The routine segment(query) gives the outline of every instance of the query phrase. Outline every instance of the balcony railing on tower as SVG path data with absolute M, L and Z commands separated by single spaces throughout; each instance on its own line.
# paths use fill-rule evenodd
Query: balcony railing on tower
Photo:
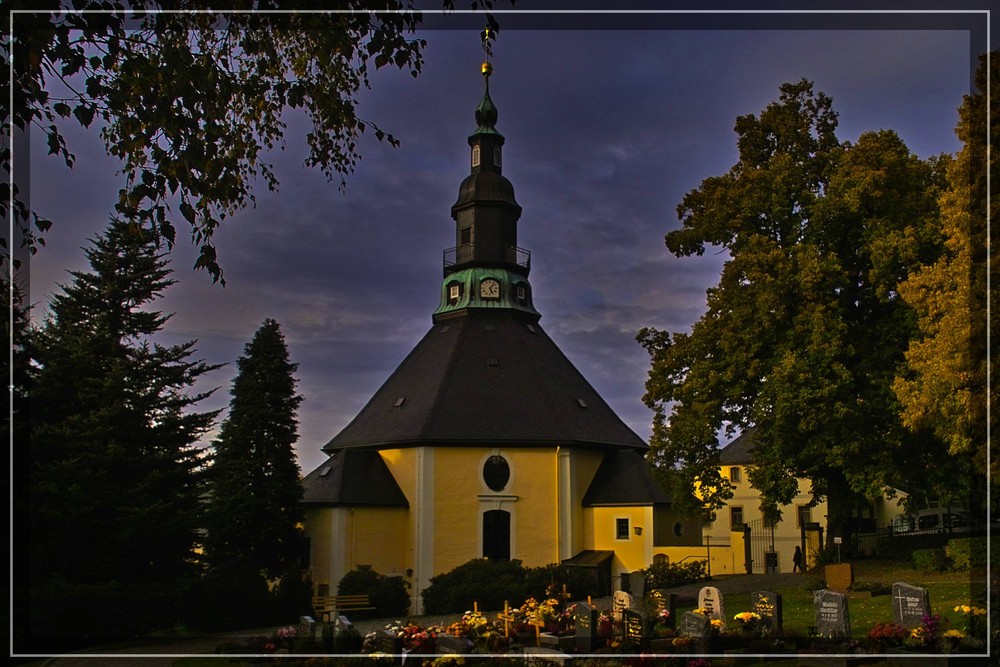
M 443 250 L 443 264 L 445 276 L 472 262 L 480 263 L 485 266 L 496 265 L 513 265 L 527 274 L 530 270 L 531 254 L 529 250 L 512 245 L 482 244 L 467 243 Z

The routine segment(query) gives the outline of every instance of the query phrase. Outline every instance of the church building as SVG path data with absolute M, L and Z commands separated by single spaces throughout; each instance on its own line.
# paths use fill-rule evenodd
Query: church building
M 484 63 L 485 92 L 475 112 L 477 127 L 469 138 L 470 174 L 463 180 L 451 211 L 455 224 L 455 246 L 445 251 L 440 298 L 430 329 L 357 416 L 322 449 L 330 458 L 304 478 L 305 532 L 309 541 L 309 566 L 314 586 L 335 593 L 341 577 L 359 565 L 369 565 L 381 574 L 402 576 L 409 583 L 413 613 L 421 612 L 421 595 L 432 578 L 475 558 L 516 559 L 531 567 L 560 563 L 596 568 L 608 593 L 616 576 L 646 567 L 673 547 L 701 545 L 701 525 L 674 517 L 669 497 L 651 477 L 642 456 L 649 446 L 624 424 L 540 326 L 529 280 L 531 253 L 518 246 L 517 227 L 522 210 L 502 169 L 504 138 L 496 129 L 498 113 L 488 91 L 492 65 Z

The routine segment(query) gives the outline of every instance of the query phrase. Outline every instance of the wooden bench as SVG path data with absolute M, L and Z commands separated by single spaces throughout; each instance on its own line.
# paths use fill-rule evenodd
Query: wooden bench
M 368 594 L 356 594 L 352 595 L 324 596 L 314 596 L 312 602 L 317 618 L 323 622 L 330 622 L 333 617 L 343 612 L 356 611 L 367 611 L 376 609 L 371 605 Z

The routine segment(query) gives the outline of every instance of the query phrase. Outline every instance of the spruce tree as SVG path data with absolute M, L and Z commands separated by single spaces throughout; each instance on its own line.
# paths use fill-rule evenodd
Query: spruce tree
M 173 586 L 193 569 L 203 508 L 205 456 L 197 441 L 213 424 L 217 412 L 194 412 L 191 408 L 212 392 L 192 392 L 198 378 L 217 367 L 192 358 L 195 341 L 165 347 L 152 340 L 171 317 L 149 308 L 174 281 L 156 240 L 127 222 L 115 219 L 85 252 L 92 270 L 71 272 L 72 282 L 50 301 L 48 317 L 29 334 L 32 372 L 29 388 L 30 559 L 31 585 L 99 585 L 120 590 L 137 590 L 144 586 Z
M 232 384 L 229 412 L 221 427 L 210 475 L 211 498 L 206 547 L 210 564 L 223 570 L 237 563 L 248 564 L 269 577 L 276 578 L 285 572 L 298 555 L 301 537 L 297 525 L 302 519 L 300 474 L 293 447 L 298 437 L 296 411 L 302 399 L 295 392 L 297 364 L 290 362 L 286 344 L 278 323 L 272 319 L 266 319 L 237 361 L 238 373 Z

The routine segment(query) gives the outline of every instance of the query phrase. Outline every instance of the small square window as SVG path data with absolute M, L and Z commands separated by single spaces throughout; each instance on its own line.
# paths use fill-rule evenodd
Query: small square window
M 461 293 L 461 289 L 460 285 L 456 284 L 449 285 L 449 300 L 453 302 L 457 301 L 460 297 Z
M 730 467 L 730 479 L 731 483 L 735 484 L 741 482 L 741 469 L 738 467 Z
M 730 509 L 730 520 L 731 528 L 737 529 L 742 527 L 744 525 L 743 510 L 743 506 L 732 506 Z
M 629 520 L 628 518 L 616 518 L 616 540 L 628 540 L 630 531 Z

